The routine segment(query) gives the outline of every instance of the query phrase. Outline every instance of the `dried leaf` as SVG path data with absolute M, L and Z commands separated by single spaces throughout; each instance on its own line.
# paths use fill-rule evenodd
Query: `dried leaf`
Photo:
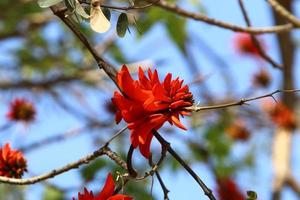
M 93 31 L 94 30 L 96 32 L 103 33 L 109 30 L 109 29 L 111 25 L 108 19 L 106 18 L 101 9 L 100 6 L 91 6 L 91 7 L 90 25 Z

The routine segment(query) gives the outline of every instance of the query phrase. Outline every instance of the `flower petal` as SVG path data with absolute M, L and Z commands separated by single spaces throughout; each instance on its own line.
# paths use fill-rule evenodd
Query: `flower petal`
M 107 199 L 108 200 L 132 200 L 133 198 L 129 196 L 121 194 L 116 194 L 118 195 L 115 195 Z
M 107 176 L 107 178 L 104 186 L 101 192 L 97 195 L 95 199 L 98 200 L 105 200 L 112 196 L 114 192 L 115 184 L 112 176 L 110 172 Z
M 188 130 L 187 129 L 180 121 L 177 117 L 172 115 L 171 118 L 173 123 L 178 127 L 184 130 Z

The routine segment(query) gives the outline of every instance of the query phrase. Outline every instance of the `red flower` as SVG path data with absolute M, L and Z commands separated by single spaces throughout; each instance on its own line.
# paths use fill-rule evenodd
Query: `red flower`
M 134 147 L 139 147 L 142 155 L 148 158 L 150 154 L 150 146 L 153 135 L 151 131 L 154 130 L 158 130 L 167 120 L 171 125 L 175 125 L 184 130 L 186 129 L 179 119 L 179 115 L 182 116 L 188 115 L 188 111 L 184 108 L 187 107 L 192 106 L 193 102 L 192 97 L 193 97 L 187 85 L 183 86 L 183 81 L 178 78 L 172 81 L 172 76 L 169 72 L 162 83 L 159 80 L 156 69 L 153 73 L 149 68 L 148 73 L 148 79 L 144 74 L 143 70 L 139 68 L 139 80 L 133 80 L 126 66 L 124 64 L 117 76 L 117 84 L 122 91 L 123 95 L 116 91 L 112 100 L 118 109 L 116 116 L 116 122 L 119 123 L 123 119 L 128 123 L 128 127 L 131 131 L 131 142 Z
M 7 142 L 3 148 L 0 148 L 0 176 L 3 176 L 15 178 L 21 178 L 21 177 L 26 170 L 27 172 L 27 164 L 25 159 L 23 156 L 22 152 L 16 150 L 12 150 L 11 151 L 10 146 Z
M 217 192 L 220 200 L 244 200 L 245 198 L 244 196 L 236 184 L 232 179 L 228 178 L 224 178 L 222 179 L 218 179 L 217 181 L 218 185 Z
M 246 54 L 256 56 L 260 56 L 259 51 L 252 41 L 251 36 L 248 34 L 237 34 L 234 39 L 234 44 L 237 51 L 242 54 Z M 264 45 L 262 41 L 259 41 L 263 48 L 264 48 Z
M 12 120 L 13 121 L 20 121 L 29 122 L 33 120 L 34 120 L 35 114 L 36 112 L 34 107 L 32 103 L 25 99 L 21 98 L 18 98 L 13 101 L 12 101 L 10 105 L 10 109 L 8 113 L 7 114 L 8 119 Z
M 92 191 L 89 192 L 85 187 L 84 190 L 84 194 L 82 194 L 78 193 L 78 200 L 132 200 L 133 198 L 129 196 L 121 194 L 118 194 L 114 195 L 114 192 L 115 184 L 111 174 L 109 173 L 107 177 L 106 182 L 101 192 L 96 196 L 94 196 Z M 75 200 L 75 198 L 72 199 Z

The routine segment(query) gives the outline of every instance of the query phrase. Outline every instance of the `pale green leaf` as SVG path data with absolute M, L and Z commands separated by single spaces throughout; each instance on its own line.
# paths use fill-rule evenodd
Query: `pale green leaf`
M 47 8 L 54 5 L 59 3 L 60 2 L 64 0 L 38 0 L 38 5 L 42 8 Z
M 81 4 L 77 1 L 76 2 L 75 11 L 76 13 L 84 18 L 86 18 L 86 19 L 90 17 L 85 11 Z

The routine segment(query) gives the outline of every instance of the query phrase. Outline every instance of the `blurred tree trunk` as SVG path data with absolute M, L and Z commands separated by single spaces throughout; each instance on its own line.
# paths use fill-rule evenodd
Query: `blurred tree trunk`
M 285 185 L 287 178 L 291 172 L 290 171 L 290 162 L 292 131 L 290 131 L 278 128 L 274 133 L 273 154 L 274 175 L 273 186 L 273 192 L 272 199 L 277 200 L 281 199 L 280 195 L 282 187 Z M 284 67 L 282 73 L 282 89 L 294 89 L 294 79 L 293 74 L 294 66 L 294 62 L 295 46 L 293 41 L 291 32 L 287 32 L 283 33 L 277 34 L 277 37 L 281 61 Z M 295 108 L 296 97 L 294 93 L 283 93 L 282 98 L 282 102 L 291 109 Z M 283 17 L 273 10 L 274 24 L 286 24 L 287 22 Z M 279 3 L 292 13 L 292 0 L 278 0 Z

